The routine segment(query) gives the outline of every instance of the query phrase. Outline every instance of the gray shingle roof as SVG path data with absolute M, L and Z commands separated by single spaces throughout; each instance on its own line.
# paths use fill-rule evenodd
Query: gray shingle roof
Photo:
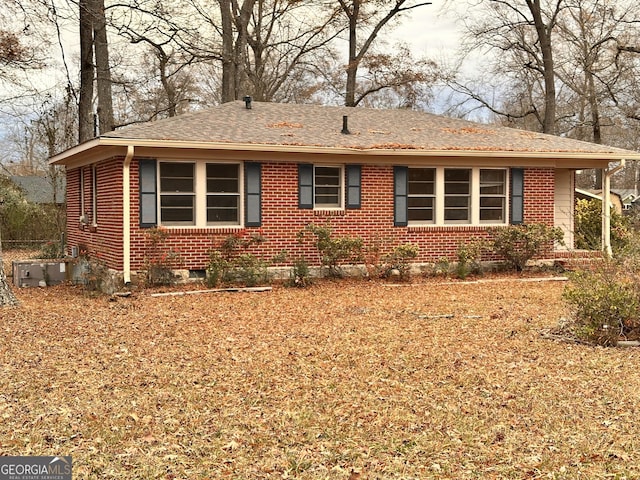
M 532 132 L 473 122 L 404 109 L 386 110 L 308 105 L 253 102 L 251 109 L 247 109 L 244 102 L 237 101 L 167 119 L 129 127 L 106 134 L 101 138 L 207 143 L 220 143 L 366 149 L 437 151 L 538 152 L 574 152 L 590 154 L 605 153 L 639 155 L 617 148 Z M 345 114 L 348 118 L 349 135 L 341 134 Z
M 31 175 L 24 176 L 20 175 L 15 175 L 9 177 L 12 182 L 20 187 L 24 193 L 26 199 L 30 202 L 42 204 L 54 203 L 54 191 L 52 181 L 50 177 Z M 57 176 L 56 200 L 56 203 L 60 204 L 64 203 L 65 199 L 66 180 L 64 176 Z

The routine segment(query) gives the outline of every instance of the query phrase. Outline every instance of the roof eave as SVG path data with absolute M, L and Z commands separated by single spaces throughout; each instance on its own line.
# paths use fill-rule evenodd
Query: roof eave
M 70 165 L 81 155 L 87 154 L 93 150 L 96 156 L 103 156 L 105 148 L 110 147 L 129 147 L 127 146 L 167 149 L 182 149 L 263 152 L 293 152 L 317 154 L 351 155 L 356 154 L 370 156 L 400 156 L 461 157 L 478 158 L 490 156 L 496 158 L 547 160 L 551 159 L 566 160 L 576 160 L 575 166 L 572 161 L 562 165 L 567 167 L 584 168 L 584 161 L 613 162 L 623 160 L 640 160 L 640 153 L 618 152 L 583 152 L 561 151 L 534 151 L 476 150 L 454 149 L 431 150 L 415 148 L 391 149 L 374 148 L 332 147 L 309 145 L 266 144 L 240 143 L 202 142 L 124 138 L 100 137 L 76 146 L 51 158 L 48 164 L 57 165 Z

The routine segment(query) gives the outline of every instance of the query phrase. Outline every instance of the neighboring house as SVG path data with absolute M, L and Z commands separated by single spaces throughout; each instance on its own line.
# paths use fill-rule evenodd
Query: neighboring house
M 634 204 L 639 198 L 637 189 L 612 189 L 612 191 L 620 196 L 623 205 L 623 209 L 626 210 L 633 208 Z
M 576 199 L 589 200 L 595 200 L 602 201 L 602 190 L 582 189 L 576 188 L 575 193 Z M 618 193 L 611 191 L 609 195 L 610 205 L 614 208 L 617 213 L 621 214 L 625 207 L 623 201 L 621 197 Z
M 257 232 L 267 240 L 255 252 L 269 258 L 284 250 L 294 259 L 304 255 L 309 262 L 318 263 L 318 253 L 298 241 L 298 233 L 309 224 L 330 224 L 336 235 L 361 236 L 367 245 L 381 244 L 386 248 L 409 242 L 419 245 L 419 262 L 431 262 L 443 257 L 454 258 L 458 245 L 470 239 L 487 236 L 487 228 L 512 224 L 542 222 L 563 228 L 569 249 L 573 240 L 574 170 L 589 168 L 609 169 L 610 162 L 640 158 L 636 152 L 531 132 L 480 124 L 408 110 L 387 110 L 253 102 L 248 100 L 110 132 L 51 158 L 53 165 L 66 165 L 67 185 L 68 245 L 99 255 L 110 268 L 123 272 L 125 281 L 144 267 L 148 228 L 163 225 L 170 234 L 165 247 L 180 251 L 185 270 L 205 269 L 210 251 L 230 235 L 247 236 Z
M 62 175 L 57 176 L 55 185 L 50 177 L 37 175 L 13 175 L 8 178 L 23 191 L 26 200 L 32 203 L 43 204 L 52 204 L 62 205 L 65 201 L 65 177 Z

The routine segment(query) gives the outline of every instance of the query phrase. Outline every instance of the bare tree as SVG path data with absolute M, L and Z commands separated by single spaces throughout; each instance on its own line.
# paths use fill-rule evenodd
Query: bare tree
M 524 75 L 531 79 L 530 85 L 540 87 L 541 97 L 532 92 L 528 95 L 529 105 L 524 103 L 526 96 L 521 96 L 522 108 L 517 112 L 504 110 L 495 101 L 457 81 L 451 81 L 452 85 L 495 113 L 510 118 L 523 118 L 531 114 L 537 118 L 542 132 L 556 134 L 556 113 L 557 99 L 554 55 L 552 37 L 559 16 L 564 8 L 564 0 L 481 0 L 474 7 L 465 12 L 468 33 L 464 48 L 469 54 L 488 50 L 495 53 L 493 68 L 495 73 L 502 74 L 506 71 Z M 511 89 L 511 84 L 506 88 Z
M 249 48 L 244 67 L 246 71 L 248 92 L 258 101 L 269 101 L 286 98 L 296 87 L 294 83 L 299 82 L 297 92 L 305 88 L 304 74 L 311 71 L 316 64 L 319 56 L 331 55 L 329 45 L 340 32 L 337 23 L 337 13 L 333 11 L 313 8 L 303 2 L 287 0 L 257 0 L 248 31 L 247 41 Z
M 37 40 L 37 33 L 29 18 L 29 14 L 19 3 L 9 2 L 0 11 L 0 82 L 4 83 L 9 82 L 19 83 L 17 73 L 26 73 L 43 68 L 45 63 L 43 50 L 45 46 Z
M 360 66 L 384 27 L 401 14 L 420 7 L 431 4 L 431 2 L 415 2 L 407 0 L 395 0 L 391 2 L 379 0 L 338 0 L 338 9 L 346 18 L 348 26 L 348 62 L 346 68 L 346 81 L 345 106 L 355 107 L 366 95 L 356 93 L 357 86 L 358 70 Z M 358 37 L 358 33 L 368 32 L 362 41 Z

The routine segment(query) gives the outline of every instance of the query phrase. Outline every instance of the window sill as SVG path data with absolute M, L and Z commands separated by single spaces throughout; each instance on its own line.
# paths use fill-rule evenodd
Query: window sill
M 407 227 L 409 231 L 416 232 L 453 231 L 484 231 L 489 228 L 502 227 L 506 227 L 508 224 L 423 224 L 421 225 L 408 225 Z
M 241 225 L 199 226 L 182 226 L 160 225 L 158 226 L 172 233 L 179 234 L 209 234 L 213 233 L 230 234 L 239 232 L 245 229 L 245 227 Z
M 346 213 L 344 209 L 315 209 L 313 210 L 314 216 L 330 217 L 339 216 L 344 216 Z

